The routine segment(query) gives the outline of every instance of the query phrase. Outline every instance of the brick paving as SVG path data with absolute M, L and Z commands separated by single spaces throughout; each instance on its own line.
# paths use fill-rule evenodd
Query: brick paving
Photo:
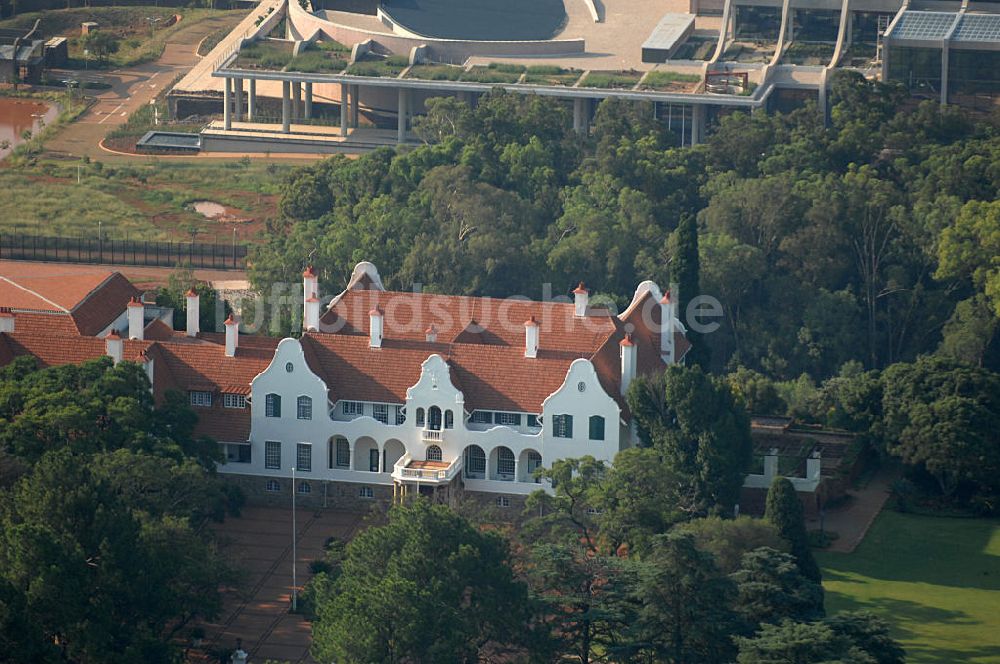
M 842 508 L 828 511 L 825 515 L 824 529 L 839 534 L 838 539 L 832 542 L 826 550 L 841 553 L 852 553 L 863 539 L 871 525 L 884 506 L 890 494 L 892 483 L 900 476 L 897 469 L 884 467 L 877 471 L 863 488 L 851 492 L 852 500 Z M 819 519 L 809 519 L 807 524 L 810 529 L 819 528 Z
M 245 508 L 241 517 L 228 519 L 217 527 L 226 557 L 243 574 L 239 587 L 226 590 L 224 610 L 218 623 L 204 624 L 206 635 L 202 649 L 209 652 L 221 648 L 235 648 L 236 638 L 241 638 L 250 662 L 261 663 L 270 658 L 281 662 L 316 664 L 309 654 L 311 626 L 302 616 L 289 613 L 291 597 L 291 508 Z M 331 536 L 346 540 L 354 536 L 363 525 L 364 515 L 359 513 L 327 510 L 316 512 L 301 508 L 297 512 L 297 581 L 300 589 L 310 578 L 309 563 L 322 556 L 324 542 Z

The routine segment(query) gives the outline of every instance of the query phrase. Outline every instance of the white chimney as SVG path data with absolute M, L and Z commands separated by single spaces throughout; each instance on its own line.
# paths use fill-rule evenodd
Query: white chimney
M 200 331 L 200 298 L 197 292 L 192 288 L 185 293 L 186 301 L 186 335 L 190 337 L 196 337 Z
M 308 265 L 303 273 L 303 325 L 306 330 L 306 322 L 308 319 L 308 298 L 313 297 L 318 297 L 318 277 L 312 265 Z
M 627 333 L 620 343 L 621 351 L 621 396 L 626 395 L 629 387 L 636 374 L 637 364 L 637 348 L 632 340 L 631 333 Z
M 12 334 L 15 330 L 15 317 L 10 307 L 2 307 L 0 310 L 0 333 L 5 333 Z
M 539 346 L 539 326 L 533 315 L 524 323 L 525 329 L 525 357 L 530 358 L 536 358 Z
M 778 475 L 778 448 L 771 448 L 764 457 L 764 475 L 769 481 Z
M 582 317 L 586 316 L 587 309 L 589 301 L 589 292 L 585 287 L 584 283 L 581 281 L 573 292 L 574 296 L 575 314 L 576 317 Z
M 106 346 L 106 355 L 111 358 L 116 365 L 122 361 L 124 352 L 124 341 L 116 330 L 112 330 L 105 336 Z
M 815 450 L 806 461 L 806 478 L 811 480 L 814 479 L 819 479 L 821 476 L 822 463 L 820 450 Z
M 320 302 L 317 296 L 314 294 L 305 299 L 304 306 L 303 328 L 307 331 L 315 331 L 319 329 L 320 309 Z
M 128 329 L 128 337 L 131 339 L 143 340 L 144 320 L 144 304 L 137 296 L 130 299 L 127 307 Z
M 383 312 L 376 306 L 369 312 L 370 322 L 370 348 L 381 348 L 383 337 Z
M 437 328 L 433 324 L 425 330 L 426 341 L 432 343 L 437 341 Z
M 674 322 L 676 306 L 671 297 L 671 292 L 667 290 L 660 302 L 660 310 L 661 318 L 660 333 L 661 353 L 665 362 L 672 365 L 675 361 Z
M 239 324 L 234 318 L 231 313 L 225 322 L 225 355 L 228 357 L 234 357 L 238 346 L 238 334 Z

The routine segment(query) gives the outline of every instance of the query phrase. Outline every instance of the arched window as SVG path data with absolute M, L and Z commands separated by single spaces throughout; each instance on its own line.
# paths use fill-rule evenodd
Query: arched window
M 267 480 L 265 490 L 269 492 L 279 492 L 281 489 L 279 480 L 272 480 Z
M 444 429 L 452 429 L 454 426 L 454 416 L 453 411 L 447 410 L 444 414 Z
M 307 482 L 300 482 L 297 488 L 297 490 L 300 495 L 305 494 L 311 494 L 311 485 Z
M 425 412 L 423 408 L 418 408 L 416 412 L 416 427 L 423 427 L 425 423 Z
M 486 470 L 486 458 L 485 453 L 482 448 L 477 445 L 470 445 L 465 449 L 464 470 L 466 477 L 473 479 L 484 479 Z
M 428 428 L 432 430 L 440 430 L 442 423 L 442 415 L 441 410 L 438 406 L 433 406 L 428 409 Z
M 432 445 L 427 448 L 426 455 L 426 461 L 442 461 L 442 451 L 440 447 L 436 445 Z
M 540 454 L 533 450 L 529 450 L 526 454 L 527 461 L 525 470 L 527 481 L 539 483 L 539 479 L 533 477 L 534 472 L 542 465 L 542 458 Z
M 272 393 L 265 395 L 265 416 L 279 418 L 281 417 L 281 396 L 277 394 Z
M 340 468 L 350 468 L 350 458 L 351 452 L 348 440 L 341 438 L 336 440 L 336 466 Z
M 590 416 L 589 421 L 589 440 L 605 440 L 605 419 L 600 416 Z
M 304 420 L 312 420 L 312 399 L 307 396 L 299 396 L 297 399 L 297 419 Z
M 508 447 L 499 447 L 497 450 L 497 471 L 498 479 L 505 480 L 513 480 L 515 471 L 515 458 L 513 453 Z

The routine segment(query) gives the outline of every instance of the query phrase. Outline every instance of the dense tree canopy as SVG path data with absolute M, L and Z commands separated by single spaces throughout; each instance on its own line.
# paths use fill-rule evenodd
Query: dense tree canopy
M 448 508 L 420 500 L 390 512 L 388 525 L 369 528 L 348 543 L 337 577 L 315 597 L 317 620 L 314 626 L 313 651 L 318 660 L 349 663 L 400 662 L 476 661 L 485 649 L 511 647 L 531 641 L 526 633 L 529 608 L 526 587 L 513 577 L 506 540 L 496 533 L 480 532 Z
M 802 506 L 796 490 L 787 478 L 779 476 L 774 479 L 768 491 L 766 501 L 765 519 L 771 523 L 787 543 L 790 552 L 794 557 L 802 575 L 809 579 L 817 582 L 821 581 L 821 573 L 809 546 Z
M 739 403 L 724 380 L 707 375 L 699 369 L 675 365 L 667 368 L 662 376 L 642 377 L 634 381 L 627 395 L 630 409 L 638 424 L 639 437 L 645 445 L 657 450 L 677 480 L 679 497 L 677 509 L 695 514 L 705 514 L 716 510 L 730 511 L 735 504 L 749 464 L 752 450 L 748 417 L 743 405 Z
M 195 415 L 177 395 L 156 409 L 143 368 L 125 361 L 114 367 L 108 359 L 38 370 L 32 357 L 20 357 L 0 371 L 0 441 L 7 461 L 15 462 L 0 497 L 0 618 L 5 650 L 14 661 L 70 661 L 84 663 L 176 662 L 176 636 L 196 619 L 216 617 L 221 607 L 219 585 L 232 579 L 203 524 L 208 517 L 223 516 L 228 506 L 238 506 L 214 478 L 215 443 L 192 438 Z
M 980 292 L 992 305 L 986 319 L 971 325 L 968 311 L 959 317 L 971 334 L 988 335 L 997 316 L 995 249 L 996 202 L 1000 188 L 1000 134 L 994 124 L 936 104 L 904 108 L 900 90 L 850 72 L 836 72 L 831 88 L 831 126 L 824 126 L 812 105 L 786 114 L 726 114 L 702 146 L 682 149 L 649 104 L 608 100 L 598 107 L 590 137 L 573 134 L 568 109 L 550 98 L 491 93 L 472 109 L 456 99 L 435 99 L 417 129 L 429 144 L 409 151 L 379 151 L 354 160 L 338 157 L 296 171 L 286 185 L 281 218 L 271 225 L 253 260 L 252 280 L 263 293 L 277 283 L 298 283 L 298 272 L 308 260 L 331 267 L 320 276 L 325 293 L 342 286 L 350 265 L 364 258 L 377 264 L 388 287 L 405 289 L 419 281 L 428 290 L 462 294 L 542 296 L 544 283 L 565 294 L 581 280 L 622 307 L 640 281 L 653 278 L 663 285 L 692 265 L 687 222 L 696 228 L 700 291 L 719 300 L 725 313 L 721 328 L 703 339 L 714 371 L 744 365 L 776 380 L 793 380 L 804 373 L 817 382 L 837 374 L 845 362 L 858 361 L 871 370 L 936 350 L 957 305 Z

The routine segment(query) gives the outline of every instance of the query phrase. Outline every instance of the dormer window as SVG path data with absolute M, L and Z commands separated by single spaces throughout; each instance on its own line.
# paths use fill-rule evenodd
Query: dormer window
M 192 406 L 208 408 L 212 406 L 212 393 L 209 391 L 189 391 L 189 401 Z
M 363 402 L 351 401 L 344 401 L 342 404 L 342 412 L 346 415 L 363 415 L 364 406 Z
M 495 423 L 499 425 L 512 426 L 520 426 L 521 422 L 521 415 L 518 413 L 497 412 L 495 415 Z
M 232 393 L 224 393 L 223 396 L 224 400 L 223 404 L 225 408 L 236 409 L 245 409 L 247 403 L 245 395 Z
M 384 424 L 388 423 L 388 404 L 373 404 L 373 417 L 378 421 Z
M 493 421 L 493 413 L 490 411 L 475 411 L 470 415 L 469 422 L 475 424 L 491 424 Z

